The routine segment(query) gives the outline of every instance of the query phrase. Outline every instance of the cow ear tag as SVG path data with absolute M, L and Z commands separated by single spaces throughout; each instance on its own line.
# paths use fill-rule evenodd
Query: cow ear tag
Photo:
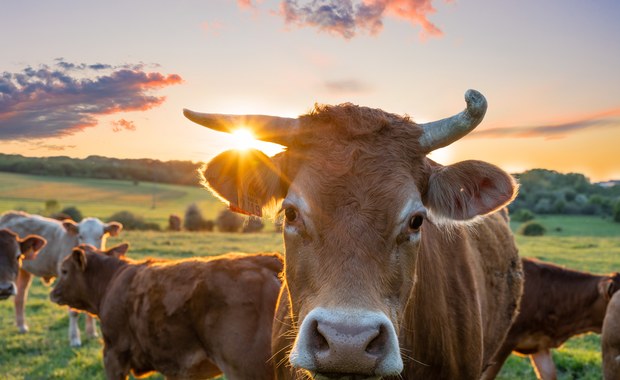
M 253 216 L 262 217 L 262 208 L 258 196 L 256 196 L 255 192 L 251 190 L 252 186 L 248 186 L 245 190 L 242 186 L 239 186 L 238 189 L 236 202 L 230 202 L 229 207 L 231 211 L 247 215 Z

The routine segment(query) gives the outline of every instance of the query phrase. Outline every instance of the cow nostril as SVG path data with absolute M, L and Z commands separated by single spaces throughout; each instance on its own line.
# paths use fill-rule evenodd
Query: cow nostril
M 329 349 L 329 344 L 327 340 L 324 335 L 320 332 L 319 328 L 319 324 L 317 320 L 312 321 L 312 327 L 311 332 L 312 330 L 311 345 L 318 351 L 324 351 Z
M 379 326 L 379 331 L 376 337 L 369 342 L 365 350 L 369 354 L 375 356 L 379 356 L 383 354 L 385 350 L 385 348 L 388 343 L 388 335 L 384 325 Z

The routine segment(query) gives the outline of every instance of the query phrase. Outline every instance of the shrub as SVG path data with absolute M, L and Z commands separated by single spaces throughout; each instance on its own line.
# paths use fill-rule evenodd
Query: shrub
M 122 223 L 124 229 L 129 230 L 152 230 L 159 231 L 160 227 L 157 223 L 153 223 L 145 222 L 141 216 L 138 216 L 129 211 L 120 211 L 107 218 L 108 222 L 112 221 L 116 221 Z
M 45 200 L 45 212 L 49 215 L 55 212 L 60 206 L 59 202 L 55 199 Z
M 261 218 L 257 217 L 250 217 L 245 220 L 242 231 L 244 233 L 248 233 L 259 232 L 264 229 L 264 224 Z
M 81 212 L 74 206 L 69 206 L 60 211 L 62 212 L 60 213 L 67 215 L 74 221 L 79 223 L 83 218 L 83 216 Z
M 510 215 L 511 219 L 518 222 L 527 222 L 534 219 L 535 218 L 535 214 L 529 210 L 524 208 L 518 210 L 514 213 Z
M 238 214 L 233 212 L 228 209 L 223 209 L 220 213 L 216 219 L 215 224 L 220 232 L 238 232 L 241 228 L 244 222 L 244 218 Z
M 213 222 L 209 220 L 204 219 L 200 210 L 197 204 L 193 203 L 186 208 L 184 223 L 184 228 L 189 231 L 213 231 Z
M 544 226 L 543 225 L 539 223 L 534 221 L 530 221 L 530 222 L 525 223 L 520 227 L 518 232 L 523 235 L 526 236 L 541 236 L 545 234 L 546 230 Z
M 181 218 L 177 215 L 171 214 L 170 216 L 169 214 L 168 225 L 168 230 L 173 231 L 180 231 L 181 229 L 182 223 Z
M 617 201 L 614 206 L 613 213 L 613 220 L 620 223 L 620 201 Z

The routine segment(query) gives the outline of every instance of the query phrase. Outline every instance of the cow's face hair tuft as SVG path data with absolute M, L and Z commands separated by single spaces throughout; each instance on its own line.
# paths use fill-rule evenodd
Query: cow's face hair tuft
M 377 354 L 348 358 L 348 365 L 333 371 L 339 373 L 380 376 L 397 375 L 403 368 L 396 336 L 416 279 L 416 263 L 427 233 L 439 236 L 441 227 L 432 217 L 453 220 L 468 220 L 501 208 L 515 197 L 516 186 L 512 177 L 493 165 L 478 161 L 469 161 L 449 166 L 442 166 L 426 158 L 427 150 L 420 143 L 424 129 L 407 118 L 372 109 L 345 104 L 338 106 L 322 106 L 300 118 L 295 137 L 291 139 L 286 151 L 270 159 L 259 151 L 241 152 L 227 151 L 214 158 L 204 170 L 204 181 L 212 191 L 236 207 L 240 207 L 240 197 L 250 194 L 254 202 L 263 207 L 277 203 L 284 219 L 283 233 L 286 253 L 285 278 L 290 298 L 293 320 L 299 331 L 290 358 L 293 366 L 320 373 L 329 373 L 333 355 L 323 361 L 321 351 L 326 347 L 340 347 L 339 352 L 346 357 L 351 346 L 360 346 L 363 353 L 373 347 Z M 343 328 L 355 337 L 341 342 L 339 333 L 329 333 Z M 351 318 L 365 322 L 351 330 Z

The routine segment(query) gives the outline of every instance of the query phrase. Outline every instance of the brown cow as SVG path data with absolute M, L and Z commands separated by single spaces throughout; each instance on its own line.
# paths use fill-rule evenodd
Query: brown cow
M 285 281 L 276 312 L 272 345 L 278 378 L 325 378 L 370 379 L 393 376 L 409 379 L 478 379 L 503 341 L 515 314 L 522 288 L 522 270 L 514 240 L 505 217 L 493 212 L 505 206 L 517 194 L 514 179 L 499 168 L 485 162 L 467 161 L 444 167 L 425 157 L 430 151 L 448 145 L 468 133 L 483 119 L 487 100 L 473 89 L 465 94 L 468 109 L 450 118 L 422 125 L 415 124 L 409 118 L 349 104 L 316 107 L 313 113 L 293 119 L 259 115 L 240 116 L 196 113 L 185 109 L 185 115 L 199 124 L 222 131 L 231 131 L 239 124 L 250 125 L 257 138 L 285 145 L 288 150 L 271 158 L 257 151 L 226 151 L 212 160 L 204 173 L 205 183 L 234 209 L 253 214 L 280 202 L 284 217 Z
M 60 221 L 19 211 L 10 211 L 0 215 L 0 228 L 7 228 L 20 235 L 36 234 L 46 239 L 47 244 L 36 256 L 24 261 L 18 275 L 17 282 L 18 293 L 14 300 L 17 327 L 23 334 L 29 330 L 25 318 L 25 305 L 33 275 L 41 277 L 45 284 L 50 284 L 57 273 L 63 259 L 77 244 L 90 244 L 98 248 L 105 248 L 105 243 L 108 236 L 117 236 L 122 229 L 122 224 L 115 222 L 104 223 L 96 218 L 86 218 L 78 223 L 71 220 Z M 78 314 L 74 311 L 69 311 L 69 340 L 71 346 L 76 347 L 81 345 L 80 331 L 77 322 Z M 89 316 L 86 321 L 86 336 L 97 337 L 96 324 Z
M 17 294 L 17 288 L 15 283 L 22 259 L 25 255 L 32 259 L 46 243 L 45 239 L 35 235 L 29 235 L 22 239 L 16 234 L 10 230 L 6 229 L 0 229 L 0 300 L 4 300 Z
M 538 379 L 551 380 L 557 378 L 555 366 L 551 354 L 551 349 L 559 347 L 572 336 L 588 332 L 600 333 L 607 305 L 611 297 L 620 287 L 620 274 L 598 275 L 569 269 L 534 259 L 522 258 L 525 282 L 518 315 L 510 329 L 503 345 L 496 355 L 494 364 L 485 373 L 484 379 L 493 379 L 499 372 L 502 366 L 512 351 L 529 356 Z
M 78 247 L 62 262 L 60 279 L 49 297 L 55 302 L 80 309 L 99 316 L 104 342 L 104 365 L 108 379 L 125 379 L 131 370 L 137 377 L 156 370 L 171 378 L 198 379 L 209 378 L 223 373 L 230 379 L 273 379 L 273 370 L 269 361 L 271 332 L 275 306 L 281 283 L 278 276 L 283 267 L 280 254 L 263 254 L 253 255 L 231 254 L 210 258 L 198 258 L 174 261 L 152 260 L 137 262 L 111 257 L 117 253 L 114 248 L 103 255 Z
M 602 350 L 603 362 L 604 380 L 620 380 L 620 292 L 616 292 L 610 301 L 608 305 L 602 329 Z

